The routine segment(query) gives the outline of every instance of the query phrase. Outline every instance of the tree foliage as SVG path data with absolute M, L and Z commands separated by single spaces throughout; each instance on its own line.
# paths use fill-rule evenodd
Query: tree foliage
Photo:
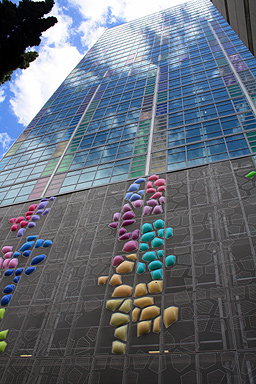
M 50 12 L 54 4 L 54 0 L 48 0 L 36 2 L 29 0 L 23 0 L 17 5 L 8 0 L 0 0 L 0 85 L 11 79 L 12 72 L 19 68 L 24 69 L 29 67 L 30 63 L 38 57 L 38 53 L 36 51 L 30 50 L 26 52 L 27 48 L 40 45 L 42 32 L 53 26 L 58 20 L 54 17 L 50 17 L 44 18 L 43 16 Z

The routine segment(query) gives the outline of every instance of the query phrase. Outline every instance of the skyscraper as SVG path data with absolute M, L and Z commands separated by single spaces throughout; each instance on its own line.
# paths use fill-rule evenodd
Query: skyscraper
M 16 141 L 0 163 L 1 197 L 1 291 L 0 325 L 1 376 L 3 383 L 160 383 L 252 383 L 255 379 L 255 291 L 255 180 L 256 122 L 255 118 L 256 88 L 256 61 L 209 0 L 180 5 L 107 30 L 57 90 Z

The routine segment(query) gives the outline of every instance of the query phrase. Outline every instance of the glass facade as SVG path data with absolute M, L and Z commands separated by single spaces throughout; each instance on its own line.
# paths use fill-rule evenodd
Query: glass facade
M 241 41 L 211 3 L 207 1 L 196 3 L 189 3 L 160 12 L 108 30 L 102 36 L 65 80 L 13 145 L 0 163 L 0 199 L 2 206 L 42 196 L 68 192 L 132 178 L 152 173 L 170 171 L 253 154 L 256 150 L 256 121 L 255 116 L 256 94 L 256 61 Z

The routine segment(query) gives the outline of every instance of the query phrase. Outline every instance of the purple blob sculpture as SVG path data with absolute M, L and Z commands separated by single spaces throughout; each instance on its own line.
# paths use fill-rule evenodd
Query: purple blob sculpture
M 129 220 L 124 220 L 122 224 L 122 227 L 124 227 L 132 224 L 135 223 L 135 220 L 131 220 L 133 219 Z
M 143 201 L 141 200 L 137 200 L 132 203 L 134 207 L 134 208 L 138 208 L 142 207 L 143 203 Z
M 143 211 L 143 215 L 149 215 L 152 209 L 153 208 L 149 206 L 145 206 Z
M 130 205 L 128 203 L 124 205 L 122 211 L 125 212 L 132 210 L 131 209 Z
M 113 218 L 114 221 L 119 221 L 120 217 L 120 213 L 114 213 Z
M 118 222 L 113 222 L 109 224 L 109 227 L 114 228 L 114 229 L 117 228 L 118 224 Z
M 124 261 L 123 257 L 119 255 L 117 256 L 115 256 L 113 260 L 113 266 L 115 267 L 121 263 L 123 261 Z
M 36 226 L 36 223 L 35 222 L 31 222 L 28 224 L 28 228 L 32 228 Z
M 40 201 L 42 202 L 38 205 L 37 209 L 43 209 L 47 206 L 49 202 L 47 201 Z
M 152 199 L 147 201 L 147 205 L 152 206 L 152 207 L 157 205 L 158 203 L 156 199 Z
M 161 205 L 156 205 L 153 210 L 153 214 L 159 214 L 163 212 L 162 207 Z
M 139 229 L 135 229 L 137 230 L 134 230 L 132 234 L 132 238 L 133 240 L 137 240 L 139 237 Z
M 17 237 L 21 237 L 24 233 L 25 232 L 25 228 L 21 228 L 21 230 L 20 228 L 17 234 Z
M 40 219 L 39 215 L 33 215 L 31 219 L 31 220 L 35 222 L 36 221 Z
M 125 220 L 133 219 L 135 216 L 134 212 L 132 211 L 128 211 L 124 213 L 122 219 Z
M 159 199 L 160 203 L 163 204 L 165 203 L 165 197 L 163 196 L 162 195 Z
M 129 240 L 131 236 L 131 232 L 128 232 L 119 237 L 119 240 Z
M 125 228 L 120 228 L 119 231 L 119 237 L 125 234 L 127 231 Z
M 125 252 L 130 252 L 134 251 L 138 249 L 138 245 L 137 241 L 132 240 L 130 241 L 129 241 L 124 245 L 123 250 Z

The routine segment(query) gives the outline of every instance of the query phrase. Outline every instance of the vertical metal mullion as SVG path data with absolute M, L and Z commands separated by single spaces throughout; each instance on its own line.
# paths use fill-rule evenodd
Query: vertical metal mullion
M 158 66 L 156 76 L 154 93 L 152 111 L 152 116 L 151 120 L 149 137 L 148 144 L 147 156 L 146 160 L 145 175 L 149 175 L 149 171 L 151 155 L 152 145 L 153 140 L 153 136 L 155 117 L 156 107 L 157 101 L 158 87 L 159 75 L 160 69 Z
M 241 79 L 239 75 L 235 69 L 230 59 L 222 45 L 222 44 L 209 21 L 208 24 L 210 28 L 224 55 L 234 75 L 244 94 L 256 118 L 256 108 L 248 92 Z

